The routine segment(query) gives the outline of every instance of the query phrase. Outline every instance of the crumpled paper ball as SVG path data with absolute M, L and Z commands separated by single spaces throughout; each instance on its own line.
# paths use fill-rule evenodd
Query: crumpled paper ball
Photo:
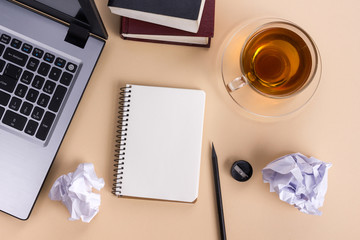
M 313 157 L 309 158 L 300 153 L 294 153 L 279 158 L 268 164 L 262 171 L 263 177 L 263 181 L 270 184 L 270 192 L 276 192 L 281 200 L 293 205 L 302 212 L 314 215 L 321 215 L 321 212 L 317 208 L 322 207 L 327 189 L 328 170 L 333 164 L 323 162 Z
M 71 216 L 70 216 L 69 220 L 77 220 L 81 219 L 84 223 L 85 222 L 89 223 L 92 219 L 98 212 L 101 201 L 100 195 L 91 191 L 93 187 L 98 190 L 104 187 L 104 180 L 97 177 L 94 169 L 94 165 L 90 163 L 83 163 L 78 166 L 75 172 L 71 172 L 66 175 L 60 176 L 54 183 L 49 193 L 49 196 L 51 200 L 61 201 L 67 208 Z

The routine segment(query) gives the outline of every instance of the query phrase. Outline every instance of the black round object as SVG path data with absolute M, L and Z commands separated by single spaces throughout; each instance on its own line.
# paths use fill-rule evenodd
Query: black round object
M 244 160 L 235 161 L 231 168 L 231 173 L 232 177 L 238 181 L 243 182 L 248 180 L 251 178 L 253 171 L 252 167 L 249 162 L 248 162 Z

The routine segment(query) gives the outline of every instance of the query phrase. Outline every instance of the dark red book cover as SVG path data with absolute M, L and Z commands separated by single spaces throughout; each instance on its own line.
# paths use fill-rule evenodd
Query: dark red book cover
M 180 45 L 200 46 L 209 47 L 210 45 L 210 40 L 214 35 L 214 26 L 215 4 L 215 0 L 206 0 L 203 13 L 200 24 L 199 30 L 197 33 L 193 33 L 172 28 L 164 26 L 151 23 L 128 18 L 124 17 L 121 18 L 121 26 L 120 33 L 123 39 L 142 41 L 173 44 Z M 143 39 L 138 38 L 134 37 L 126 37 L 122 34 L 128 34 L 145 35 L 145 39 L 147 35 L 176 36 L 199 37 L 204 37 L 208 38 L 208 44 L 200 44 L 185 42 L 172 42 L 163 40 Z

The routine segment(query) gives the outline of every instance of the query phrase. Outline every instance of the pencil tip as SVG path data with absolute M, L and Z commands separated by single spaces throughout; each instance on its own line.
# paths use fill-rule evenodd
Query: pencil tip
M 216 153 L 213 142 L 212 145 L 212 157 L 215 158 L 216 158 Z

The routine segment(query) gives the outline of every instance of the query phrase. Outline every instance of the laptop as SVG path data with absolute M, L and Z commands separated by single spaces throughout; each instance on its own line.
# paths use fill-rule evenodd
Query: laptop
M 0 0 L 0 7 L 0 210 L 19 219 L 24 220 L 28 219 L 47 175 L 85 89 L 104 46 L 107 34 L 93 0 Z

